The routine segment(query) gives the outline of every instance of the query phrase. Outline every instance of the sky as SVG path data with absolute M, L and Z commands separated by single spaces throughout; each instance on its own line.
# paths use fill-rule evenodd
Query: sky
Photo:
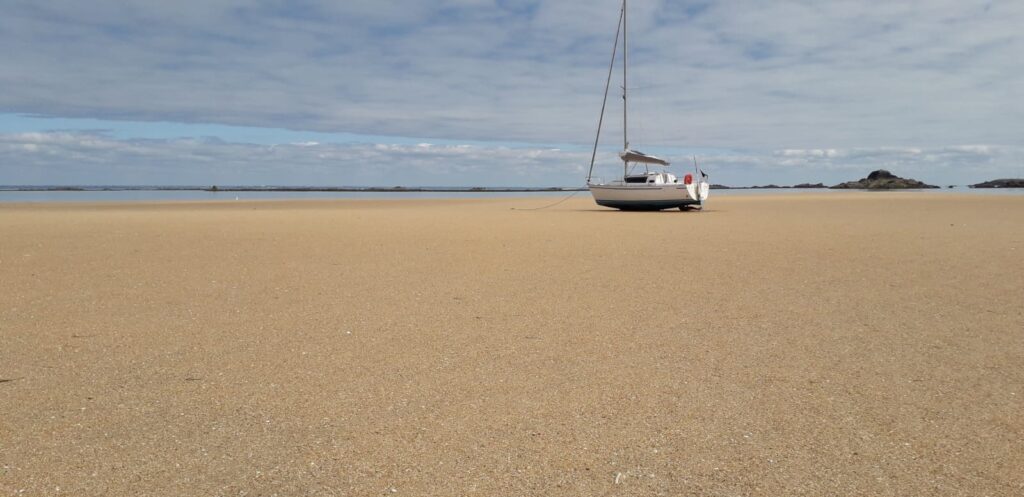
M 618 0 L 281 0 L 76 1 L 0 0 L 0 185 L 51 184 L 465 186 L 580 186 L 587 174 L 620 7 Z M 967 184 L 1001 177 L 1024 177 L 1024 1 L 943 0 L 878 2 L 635 0 L 629 1 L 629 146 L 668 158 L 678 173 L 689 171 L 694 155 L 713 182 L 736 186 L 851 181 L 880 168 L 935 184 Z M 622 146 L 620 80 L 613 83 L 594 176 L 609 180 L 622 170 L 615 154 Z

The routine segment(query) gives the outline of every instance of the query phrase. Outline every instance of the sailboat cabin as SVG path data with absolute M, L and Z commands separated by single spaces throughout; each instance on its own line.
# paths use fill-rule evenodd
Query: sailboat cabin
M 623 178 L 627 184 L 648 184 L 655 185 L 678 184 L 679 182 L 675 175 L 667 172 L 657 172 L 649 171 L 643 174 L 637 174 L 627 175 Z

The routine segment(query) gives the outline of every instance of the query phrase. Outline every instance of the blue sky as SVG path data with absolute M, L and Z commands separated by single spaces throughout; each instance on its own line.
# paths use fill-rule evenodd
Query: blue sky
M 144 1 L 7 1 L 0 21 L 0 177 L 0 184 L 109 184 L 580 185 L 585 177 L 618 10 L 618 1 L 381 0 L 244 2 L 231 0 L 183 1 L 167 4 Z M 631 144 L 683 164 L 695 154 L 717 182 L 738 185 L 849 180 L 880 167 L 938 184 L 962 184 L 994 178 L 1024 176 L 1024 40 L 1024 3 L 1015 1 L 844 2 L 730 1 L 630 1 Z M 620 131 L 618 99 L 612 96 L 597 175 L 614 176 Z

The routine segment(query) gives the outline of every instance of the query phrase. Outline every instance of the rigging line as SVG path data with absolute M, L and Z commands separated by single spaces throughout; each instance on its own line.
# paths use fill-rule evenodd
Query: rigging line
M 556 206 L 568 200 L 581 191 L 574 191 L 569 195 L 551 204 L 540 207 L 523 209 L 512 208 L 512 210 L 531 211 L 541 210 Z
M 603 121 L 607 103 L 607 99 L 617 51 L 620 31 L 622 30 L 623 20 L 625 13 L 625 4 L 620 12 L 620 16 L 619 23 L 617 27 L 611 60 L 609 68 L 599 122 L 590 164 L 590 168 L 587 177 L 587 184 L 590 183 L 596 158 L 596 153 L 599 142 Z

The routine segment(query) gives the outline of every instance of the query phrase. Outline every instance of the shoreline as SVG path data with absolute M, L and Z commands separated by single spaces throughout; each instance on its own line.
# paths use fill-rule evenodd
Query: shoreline
M 304 200 L 385 200 L 476 199 L 557 198 L 573 195 L 583 198 L 590 194 L 585 190 L 565 191 L 528 191 L 494 192 L 468 191 L 408 192 L 258 192 L 156 191 L 119 190 L 115 191 L 58 191 L 24 192 L 0 191 L 0 206 L 15 203 L 39 204 L 50 203 L 102 203 L 179 202 L 214 202 Z M 796 196 L 834 196 L 846 194 L 881 196 L 902 194 L 936 196 L 959 195 L 974 197 L 1003 196 L 1024 196 L 1024 189 L 995 188 L 991 189 L 974 189 L 964 187 L 954 189 L 900 190 L 774 189 L 753 188 L 745 189 L 722 189 L 713 191 L 709 201 L 713 203 L 716 199 L 750 197 L 762 198 Z
M 558 192 L 587 191 L 585 187 L 400 187 L 338 187 L 240 186 L 209 187 L 197 186 L 151 186 L 147 185 L 109 186 L 35 186 L 1 185 L 0 192 L 122 192 L 131 191 L 154 192 L 207 192 L 211 193 L 252 192 L 317 193 L 328 193 L 332 192 L 355 193 L 363 192 L 374 193 L 494 193 L 527 192 Z
M 232 186 L 218 187 L 186 186 L 82 186 L 34 186 L 0 185 L 0 193 L 9 192 L 47 192 L 51 193 L 112 192 L 196 192 L 219 193 L 403 193 L 548 193 L 589 191 L 587 187 L 345 187 Z M 763 185 L 747 186 L 732 186 L 712 184 L 710 189 L 717 191 L 743 190 L 795 191 L 845 190 L 850 191 L 918 191 L 941 190 L 1018 190 L 1024 192 L 1024 187 L 1015 187 L 968 185 L 952 185 L 945 187 L 914 188 L 840 188 L 833 186 L 822 186 L 818 187 Z

